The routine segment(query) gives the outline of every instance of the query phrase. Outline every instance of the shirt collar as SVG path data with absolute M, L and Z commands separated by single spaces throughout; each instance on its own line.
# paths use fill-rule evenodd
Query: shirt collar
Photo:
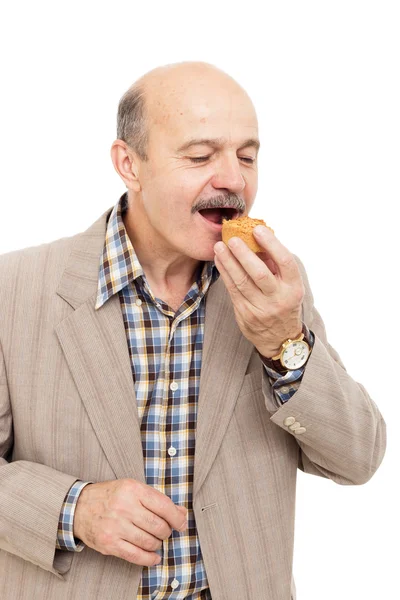
M 120 198 L 114 207 L 108 219 L 104 245 L 100 260 L 97 294 L 95 307 L 96 311 L 111 297 L 140 276 L 144 277 L 144 273 L 126 230 L 122 217 L 128 206 L 127 191 Z M 199 290 L 204 291 L 211 285 L 218 279 L 219 274 L 214 261 L 205 261 L 198 282 Z

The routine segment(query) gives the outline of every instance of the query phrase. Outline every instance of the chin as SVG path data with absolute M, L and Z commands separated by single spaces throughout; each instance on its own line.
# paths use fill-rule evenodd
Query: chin
M 214 247 L 218 240 L 214 240 L 216 241 L 210 243 L 209 248 L 199 249 L 192 252 L 194 253 L 189 253 L 186 255 L 195 260 L 202 261 L 214 261 L 215 252 L 214 251 Z

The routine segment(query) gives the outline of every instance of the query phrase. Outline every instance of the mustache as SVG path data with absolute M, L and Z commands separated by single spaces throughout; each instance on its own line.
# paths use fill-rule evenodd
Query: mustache
M 192 214 L 201 210 L 209 208 L 222 208 L 231 207 L 237 210 L 241 214 L 245 213 L 246 206 L 244 201 L 236 194 L 232 193 L 228 195 L 222 195 L 222 194 L 206 199 L 201 199 L 193 206 L 191 210 Z

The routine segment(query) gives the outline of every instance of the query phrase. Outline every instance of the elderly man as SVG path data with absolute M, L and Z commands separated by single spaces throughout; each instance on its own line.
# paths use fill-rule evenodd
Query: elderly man
M 296 479 L 297 469 L 348 486 L 367 482 L 379 467 L 386 449 L 385 421 L 364 387 L 349 376 L 337 352 L 329 344 L 322 318 L 316 309 L 303 264 L 263 225 L 253 231 L 264 252 L 254 254 L 241 239 L 221 242 L 221 220 L 249 214 L 257 192 L 259 138 L 256 113 L 247 93 L 229 76 L 207 63 L 181 63 L 155 69 L 136 82 L 120 100 L 117 138 L 111 149 L 113 164 L 128 190 L 89 229 L 74 236 L 4 255 L 0 259 L 0 481 L 0 597 L 4 600 L 74 599 L 113 600 L 139 599 L 288 600 L 296 598 L 292 569 Z

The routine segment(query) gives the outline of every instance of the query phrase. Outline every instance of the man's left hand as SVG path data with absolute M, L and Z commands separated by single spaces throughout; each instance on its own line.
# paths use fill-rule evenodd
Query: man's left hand
M 294 339 L 302 333 L 302 303 L 305 292 L 304 284 L 295 258 L 267 227 L 260 225 L 253 229 L 255 239 L 265 251 L 256 255 L 239 237 L 231 238 L 228 242 L 229 249 L 223 241 L 215 243 L 215 263 L 231 298 L 238 325 L 243 334 L 256 348 L 262 356 L 269 358 L 279 353 L 283 342 L 289 338 Z M 218 252 L 219 247 L 222 251 Z

